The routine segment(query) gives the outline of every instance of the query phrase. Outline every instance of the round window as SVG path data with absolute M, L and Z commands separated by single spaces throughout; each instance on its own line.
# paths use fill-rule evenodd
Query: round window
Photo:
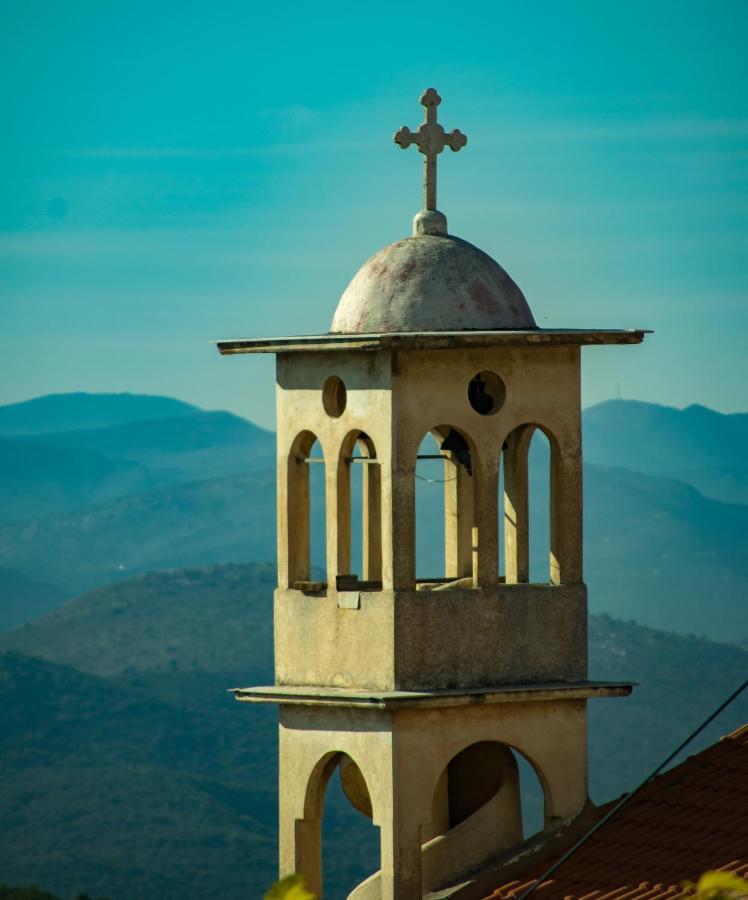
M 322 392 L 322 399 L 324 408 L 327 414 L 332 417 L 339 417 L 344 411 L 346 407 L 347 397 L 347 391 L 344 383 L 338 376 L 331 376 L 325 381 Z
M 480 372 L 471 379 L 468 389 L 468 399 L 472 408 L 481 415 L 491 415 L 496 413 L 504 404 L 506 397 L 506 387 L 501 377 L 494 372 L 486 370 Z

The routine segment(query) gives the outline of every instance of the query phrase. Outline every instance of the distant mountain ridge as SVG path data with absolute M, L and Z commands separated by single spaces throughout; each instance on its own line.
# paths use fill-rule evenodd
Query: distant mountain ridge
M 17 436 L 78 429 L 97 428 L 152 418 L 162 418 L 198 412 L 198 408 L 191 404 L 165 396 L 151 395 L 78 392 L 46 395 L 29 400 L 0 406 L 0 434 Z
M 193 481 L 246 472 L 258 466 L 272 467 L 275 454 L 275 435 L 227 412 L 187 411 L 162 418 L 138 420 L 97 428 L 86 428 L 21 436 L 0 437 L 0 491 L 3 501 L 0 511 L 0 524 L 67 514 L 121 497 L 150 491 L 180 482 Z
M 27 437 L 27 442 L 69 448 L 90 450 L 109 456 L 130 458 L 151 452 L 185 452 L 244 442 L 248 449 L 258 441 L 263 449 L 275 447 L 275 434 L 227 411 L 205 411 L 199 410 L 175 416 L 143 419 L 104 427 L 57 432 L 49 432 Z
M 681 410 L 655 404 L 628 400 L 609 400 L 586 409 L 583 414 L 584 459 L 609 466 L 619 466 L 653 475 L 677 478 L 693 485 L 705 495 L 728 502 L 748 503 L 748 413 L 723 414 L 699 405 L 692 405 Z
M 0 489 L 5 500 L 0 516 L 0 565 L 17 576 L 15 584 L 42 581 L 46 591 L 4 594 L 0 579 L 0 630 L 17 623 L 25 605 L 17 598 L 30 597 L 27 619 L 83 590 L 154 568 L 268 558 L 275 554 L 275 435 L 227 412 L 206 412 L 167 398 L 120 395 L 59 395 L 19 405 L 38 414 L 47 404 L 56 423 L 74 416 L 89 427 L 51 433 L 40 414 L 35 422 L 38 434 L 0 439 Z M 741 483 L 748 483 L 746 414 L 724 415 L 696 406 L 682 411 L 633 401 L 610 401 L 584 411 L 585 461 L 585 568 L 593 611 L 633 618 L 656 627 L 711 635 L 715 639 L 744 640 L 748 635 L 748 535 L 746 524 L 747 505 L 739 505 Z M 417 482 L 419 574 L 437 573 L 443 540 L 433 500 L 439 501 L 439 486 Z M 531 505 L 536 514 L 533 535 L 547 528 L 548 479 L 547 456 L 539 455 L 532 471 Z M 323 500 L 317 490 L 313 504 L 312 560 L 324 563 Z M 531 535 L 533 577 L 547 578 L 547 549 Z M 153 411 L 154 406 L 170 415 L 119 422 L 108 421 Z M 95 416 L 108 422 L 91 428 Z M 357 515 L 358 492 L 354 492 L 354 519 Z
M 51 572 L 66 598 L 96 585 L 121 580 L 144 570 L 214 562 L 249 561 L 253 558 L 266 558 L 274 556 L 275 478 L 274 469 L 261 471 L 253 476 L 232 476 L 174 485 L 149 492 L 130 495 L 65 516 L 28 521 L 0 528 L 0 565 L 30 576 L 43 569 Z
M 94 504 L 110 501 L 125 494 L 149 491 L 158 486 L 159 482 L 142 464 L 122 458 L 110 458 L 89 449 L 73 449 L 36 443 L 26 438 L 0 438 L 0 524 L 63 514 Z
M 585 557 L 591 609 L 662 628 L 707 635 L 716 640 L 742 640 L 748 637 L 748 556 L 741 551 L 748 545 L 748 506 L 710 501 L 682 482 L 588 464 L 585 469 L 586 485 Z M 275 552 L 275 468 L 258 467 L 252 474 L 185 483 L 127 496 L 68 515 L 0 527 L 0 565 L 30 577 L 43 570 L 53 574 L 65 597 L 148 570 L 186 565 L 274 558 Z M 423 571 L 435 571 L 442 551 L 437 518 L 419 514 L 418 525 L 428 556 L 418 559 Z M 323 562 L 322 507 L 316 506 L 311 559 L 320 566 Z M 530 491 L 537 504 L 547 503 L 547 478 Z M 714 615 L 714 602 L 719 602 L 720 615 Z
M 256 460 L 275 463 L 275 434 L 231 413 L 223 411 L 198 411 L 175 416 L 140 420 L 101 428 L 40 434 L 26 439 L 28 443 L 84 452 L 93 451 L 108 458 L 139 463 L 148 468 L 163 484 L 166 480 L 183 481 L 248 471 Z
M 275 557 L 275 436 L 229 413 L 204 411 L 168 398 L 65 395 L 33 401 L 22 411 L 0 408 L 0 489 L 14 504 L 2 513 L 22 518 L 0 526 L 0 630 L 0 680 L 0 815 L 8 838 L 0 846 L 0 867 L 7 882 L 37 881 L 65 896 L 83 887 L 114 899 L 181 900 L 186 882 L 204 899 L 260 895 L 273 877 L 276 825 L 275 717 L 271 710 L 237 707 L 225 688 L 272 679 L 274 563 L 243 563 Z M 585 411 L 585 568 L 592 611 L 642 621 L 680 635 L 595 615 L 590 618 L 590 677 L 641 682 L 631 699 L 590 703 L 591 794 L 600 801 L 630 787 L 733 688 L 748 667 L 748 652 L 734 644 L 748 638 L 748 506 L 736 502 L 746 478 L 744 419 L 694 407 L 684 411 L 616 400 Z M 343 804 L 333 782 L 326 798 L 325 826 L 340 851 L 331 860 L 330 893 L 342 894 L 374 865 L 377 832 Z M 443 551 L 437 515 L 429 515 L 441 487 L 418 483 L 419 564 L 432 569 Z M 534 532 L 547 530 L 548 461 L 541 451 L 530 471 Z M 312 561 L 324 563 L 324 504 L 318 491 L 312 505 Z M 745 698 L 700 739 L 703 745 L 748 717 Z M 547 547 L 530 535 L 533 571 L 547 573 Z M 711 634 L 730 645 L 685 636 L 687 632 Z M 62 601 L 90 587 L 94 589 L 62 606 Z M 50 429 L 41 400 L 50 403 Z

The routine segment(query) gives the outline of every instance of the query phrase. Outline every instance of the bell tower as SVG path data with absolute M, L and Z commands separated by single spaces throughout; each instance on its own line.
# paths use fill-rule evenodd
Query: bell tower
M 446 217 L 436 209 L 437 158 L 446 147 L 458 152 L 468 141 L 460 131 L 445 132 L 437 120 L 438 94 L 430 88 L 421 97 L 426 119 L 415 134 L 404 126 L 394 137 L 403 149 L 414 143 L 424 156 L 424 209 L 414 217 L 413 234 L 382 249 L 364 264 L 341 297 L 329 333 L 308 336 L 220 341 L 221 354 L 271 352 L 277 355 L 278 586 L 274 596 L 275 685 L 236 690 L 238 701 L 279 705 L 280 873 L 302 872 L 311 891 L 322 898 L 321 821 L 325 785 L 338 765 L 347 797 L 381 829 L 381 865 L 350 897 L 414 900 L 434 891 L 449 892 L 523 840 L 516 752 L 528 759 L 543 786 L 545 830 L 578 816 L 587 802 L 587 700 L 629 694 L 631 684 L 590 682 L 587 677 L 587 590 L 583 580 L 580 361 L 582 345 L 641 343 L 643 330 L 539 329 L 521 289 L 493 259 L 470 243 L 448 234 Z M 444 570 L 416 578 L 416 465 L 424 455 L 442 460 L 444 477 Z M 550 445 L 548 564 L 542 581 L 530 581 L 528 446 L 539 429 Z M 316 575 L 311 561 L 310 469 L 324 469 L 326 580 Z M 352 571 L 352 529 L 360 527 L 361 565 Z M 352 503 L 351 475 L 361 466 L 361 502 Z M 429 433 L 435 438 L 434 453 L 418 450 Z

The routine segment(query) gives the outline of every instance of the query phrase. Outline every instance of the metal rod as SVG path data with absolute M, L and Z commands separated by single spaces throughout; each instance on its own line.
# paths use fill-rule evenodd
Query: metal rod
M 350 457 L 345 460 L 348 463 L 373 464 L 380 462 L 377 458 L 361 457 Z
M 443 454 L 419 454 L 416 458 L 420 460 L 425 459 L 444 459 L 451 460 L 450 456 Z
M 296 457 L 296 463 L 323 463 L 325 462 L 324 458 L 320 457 Z

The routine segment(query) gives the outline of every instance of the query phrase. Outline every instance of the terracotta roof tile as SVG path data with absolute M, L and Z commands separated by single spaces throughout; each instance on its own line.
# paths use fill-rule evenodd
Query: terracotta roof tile
M 536 895 L 546 900 L 654 900 L 683 896 L 681 881 L 694 880 L 707 869 L 721 869 L 746 877 L 748 871 L 748 724 L 654 779 L 609 823 L 598 831 L 555 875 L 536 890 Z M 496 888 L 489 898 L 517 898 L 553 864 L 551 860 L 535 865 L 515 880 Z M 604 813 L 612 807 L 612 803 L 601 808 Z

